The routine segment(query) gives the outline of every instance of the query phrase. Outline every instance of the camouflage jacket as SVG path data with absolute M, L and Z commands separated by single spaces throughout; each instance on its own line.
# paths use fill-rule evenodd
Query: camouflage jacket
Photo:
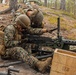
M 14 25 L 9 25 L 5 28 L 4 33 L 4 41 L 5 47 L 9 48 L 7 47 L 13 47 L 19 43 L 21 41 L 16 40 L 15 38 L 16 34 L 16 30 L 17 30 Z M 27 30 L 29 34 L 40 34 L 38 35 L 43 34 L 43 32 L 41 28 L 33 28 L 29 27 Z

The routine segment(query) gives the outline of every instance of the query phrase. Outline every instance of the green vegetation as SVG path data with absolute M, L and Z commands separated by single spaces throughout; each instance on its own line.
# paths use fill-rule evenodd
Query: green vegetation
M 64 15 L 69 16 L 75 19 L 76 19 L 76 17 L 73 13 L 65 12 L 65 11 L 61 13 Z
M 50 23 L 55 25 L 56 23 L 57 25 L 57 20 L 55 16 L 51 16 L 49 19 Z

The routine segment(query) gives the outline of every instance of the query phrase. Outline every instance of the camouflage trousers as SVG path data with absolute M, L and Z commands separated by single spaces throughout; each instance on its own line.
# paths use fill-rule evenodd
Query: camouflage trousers
M 21 47 L 12 47 L 14 48 L 10 48 L 6 49 L 6 53 L 5 53 L 4 57 L 11 57 L 9 58 L 19 60 L 23 61 L 32 67 L 35 66 L 35 65 L 38 61 L 39 60 L 34 57 Z

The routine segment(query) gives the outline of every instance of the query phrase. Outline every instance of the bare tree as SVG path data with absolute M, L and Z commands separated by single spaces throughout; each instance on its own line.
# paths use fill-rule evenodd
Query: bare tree
M 9 8 L 5 10 L 0 12 L 0 14 L 11 12 L 11 11 L 13 8 L 15 12 L 18 8 L 17 1 L 18 0 L 9 0 Z
M 76 0 L 74 0 L 74 15 L 76 15 Z
M 0 0 L 0 3 L 2 3 L 2 0 Z
M 57 9 L 57 0 L 55 0 L 55 9 Z
M 44 6 L 48 7 L 47 6 L 47 0 L 44 0 Z
M 65 0 L 61 0 L 60 7 L 61 10 L 65 10 L 66 8 L 66 6 L 65 8 L 66 4 Z
M 71 9 L 70 8 L 71 2 L 68 1 L 67 4 L 67 10 L 70 14 Z

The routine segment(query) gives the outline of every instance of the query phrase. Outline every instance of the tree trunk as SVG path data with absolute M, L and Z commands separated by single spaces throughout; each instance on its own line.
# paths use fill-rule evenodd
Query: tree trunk
M 67 6 L 67 10 L 70 14 L 71 9 L 70 11 L 70 5 L 71 5 L 69 1 L 68 1 Z
M 44 0 L 44 6 L 48 7 L 47 6 L 47 0 Z
M 9 8 L 5 10 L 0 12 L 0 14 L 2 14 L 6 13 L 11 12 L 12 8 L 15 12 L 18 8 L 17 1 L 18 0 L 9 0 Z
M 9 0 L 9 7 L 10 9 L 14 9 L 17 10 L 17 0 Z
M 52 7 L 52 0 L 51 0 L 50 7 L 51 9 Z
M 38 1 L 41 2 L 41 0 Z
M 0 3 L 2 3 L 2 0 L 0 0 Z
M 76 0 L 74 0 L 74 15 L 76 15 Z
M 61 10 L 65 10 L 67 8 L 65 7 L 66 3 L 65 0 L 61 0 L 60 7 Z
M 55 9 L 57 9 L 57 0 L 55 0 Z

